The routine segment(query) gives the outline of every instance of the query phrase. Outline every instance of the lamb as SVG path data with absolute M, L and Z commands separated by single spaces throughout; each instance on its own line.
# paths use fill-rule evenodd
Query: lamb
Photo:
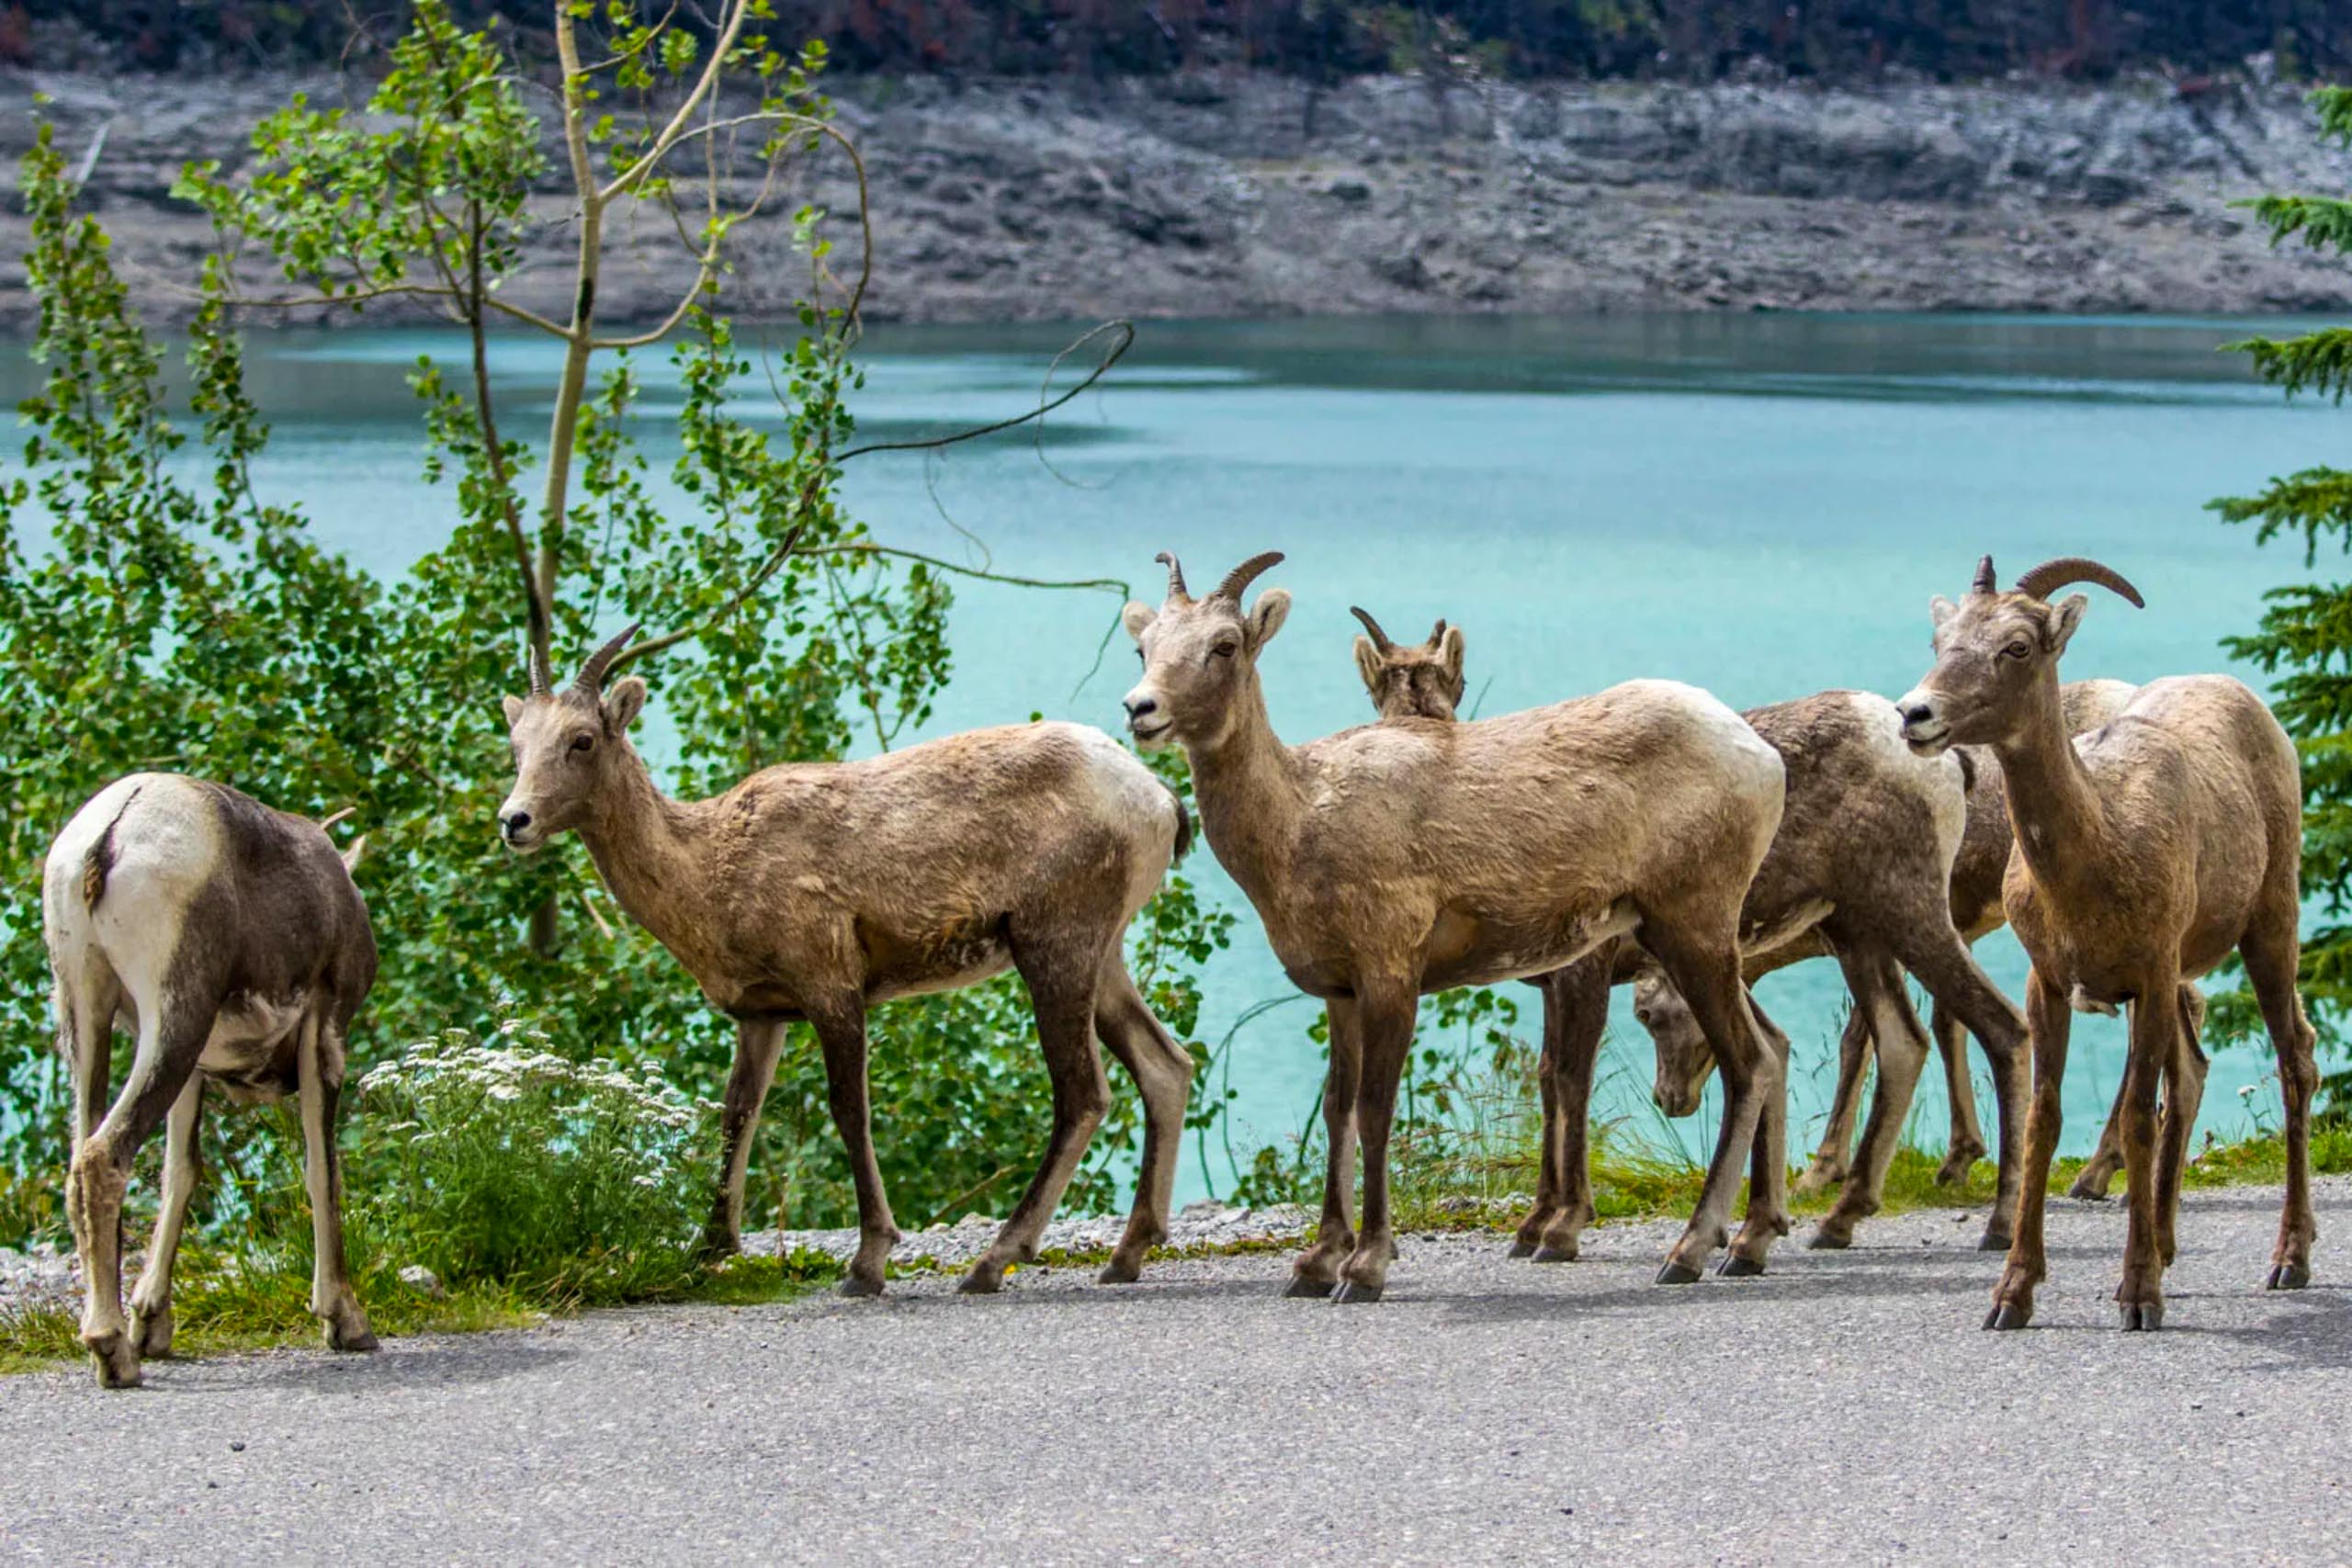
M 599 649 L 561 692 L 535 653 L 528 696 L 504 698 L 517 777 L 498 815 L 503 841 L 520 853 L 576 829 L 620 906 L 676 957 L 712 1004 L 736 1021 L 739 1043 L 721 1111 L 721 1180 L 705 1237 L 711 1253 L 739 1251 L 748 1154 L 788 1022 L 811 1022 L 824 1055 L 831 1110 L 854 1174 L 861 1237 L 842 1293 L 878 1295 L 896 1231 L 870 1135 L 866 1064 L 868 1008 L 893 998 L 960 987 L 1016 968 L 1029 990 L 1053 1090 L 1053 1125 L 1044 1164 L 961 1289 L 993 1292 L 1009 1266 L 1028 1259 L 1109 1103 L 1097 1038 L 1137 1082 L 1147 1127 L 1135 1208 L 1102 1280 L 1130 1282 L 1166 1230 L 1193 1062 L 1147 1008 L 1124 964 L 1123 933 L 1190 840 L 1187 816 L 1173 793 L 1105 733 L 1075 724 L 1046 723 L 973 730 L 863 761 L 770 766 L 709 800 L 681 802 L 662 796 L 628 736 L 648 696 L 634 675 L 604 688 L 635 626 Z
M 2120 1122 L 2130 1217 L 2118 1309 L 2125 1330 L 2157 1330 L 2163 1322 L 2162 1273 L 2174 1256 L 2178 1194 L 2203 1075 L 2189 1032 L 2197 1012 L 2188 984 L 2237 951 L 2278 1058 L 2288 1179 L 2267 1287 L 2301 1289 L 2311 1280 L 2310 1106 L 2316 1086 L 2315 1037 L 2297 993 L 2301 821 L 2299 761 L 2288 735 L 2254 691 L 2224 675 L 2177 677 L 2144 684 L 2106 727 L 2069 740 L 2057 668 L 2089 604 L 2080 593 L 2052 603 L 2055 590 L 2079 581 L 2098 583 L 2140 606 L 2140 592 L 2114 570 L 2081 557 L 2035 566 L 2004 592 L 1986 556 L 1962 602 L 1933 599 L 1935 664 L 1900 705 L 1905 739 L 1924 756 L 1966 743 L 1990 747 L 1997 757 L 2018 842 L 2004 881 L 2003 908 L 2032 963 L 2026 1003 L 2035 1078 L 2017 1233 L 1985 1327 L 2015 1330 L 2031 1322 L 2035 1289 L 2047 1273 L 2042 1225 L 2046 1180 L 2060 1130 L 2070 1010 L 2130 1009 L 2130 1039 Z M 2157 1148 L 2156 1097 L 2161 1080 L 2169 1101 Z
M 311 1308 L 334 1349 L 367 1352 L 377 1345 L 350 1281 L 343 1245 L 336 1122 L 348 1028 L 374 982 L 378 956 L 365 904 L 352 878 L 365 840 L 338 854 L 322 825 L 271 808 L 230 787 L 184 775 L 143 772 L 107 784 L 76 813 L 55 840 L 44 863 L 42 908 L 61 1050 L 73 1083 L 74 1142 L 66 1203 L 86 1287 L 80 1333 L 105 1388 L 137 1386 L 142 1359 L 167 1355 L 174 1337 L 171 1274 L 198 1171 L 197 1143 L 205 1085 L 217 1084 L 233 1102 L 265 1102 L 299 1095 L 306 1182 L 315 1228 Z M 121 1299 L 120 1218 L 129 1176 L 139 1149 L 160 1123 L 168 1129 L 163 1194 L 152 1247 L 125 1322 Z M 112 1032 L 118 1022 L 136 1035 L 136 1050 L 121 1091 L 107 1106 Z
M 1378 1301 L 1394 1252 L 1387 1150 L 1396 1094 L 1421 993 L 1550 973 L 1631 933 L 1679 983 L 1718 1055 L 1728 1091 L 1723 1126 L 1696 1213 L 1659 1272 L 1660 1282 L 1689 1282 L 1722 1244 L 1743 1157 L 1752 1156 L 1751 1202 L 1722 1271 L 1760 1273 L 1773 1238 L 1786 1232 L 1783 1065 L 1748 1010 L 1738 979 L 1736 930 L 1740 900 L 1779 824 L 1784 786 L 1780 758 L 1724 705 L 1692 687 L 1650 680 L 1524 713 L 1461 724 L 1411 720 L 1359 728 L 1294 748 L 1277 739 L 1267 717 L 1256 661 L 1289 613 L 1288 592 L 1270 589 L 1245 609 L 1244 590 L 1283 557 L 1269 551 L 1237 567 L 1205 597 L 1194 599 L 1173 556 L 1163 604 L 1128 604 L 1123 616 L 1145 666 L 1125 702 L 1131 733 L 1146 747 L 1181 744 L 1191 761 L 1204 828 L 1216 855 L 1251 900 L 1291 980 L 1330 1008 L 1334 1029 L 1324 1110 L 1329 1157 L 1318 1237 L 1295 1262 L 1289 1294 Z M 1363 1230 L 1351 1226 L 1347 1170 L 1351 1130 L 1364 1165 Z
M 1743 972 L 1748 980 L 1797 959 L 1829 953 L 1838 958 L 1862 1019 L 1882 1040 L 1879 1086 L 1862 1146 L 1861 1173 L 1809 1239 L 1814 1247 L 1845 1247 L 1861 1219 L 1875 1211 L 1927 1051 L 1927 1037 L 1903 992 L 1903 969 L 1910 969 L 1986 1041 L 2013 1131 L 2023 1098 L 2022 1019 L 1969 957 L 1948 912 L 1948 884 L 1966 811 L 1962 773 L 1955 761 L 1921 761 L 1901 746 L 1894 705 L 1866 694 L 1839 691 L 1748 711 L 1744 717 L 1785 762 L 1788 803 L 1776 837 L 1745 898 L 1741 918 Z M 1703 1034 L 1665 973 L 1629 942 L 1606 965 L 1545 978 L 1544 1155 L 1535 1206 L 1521 1225 L 1515 1250 L 1547 1260 L 1572 1257 L 1591 1212 L 1579 1137 L 1611 980 L 1634 979 L 1637 1015 L 1657 1043 L 1656 1100 L 1671 1115 L 1689 1115 L 1713 1065 Z M 1426 647 L 1396 646 L 1366 612 L 1354 611 L 1367 630 L 1354 644 L 1358 667 L 1385 718 L 1449 716 L 1462 688 L 1463 633 L 1442 624 Z M 2014 1200 L 2017 1139 L 2005 1136 L 2002 1190 L 1982 1245 L 2005 1247 Z

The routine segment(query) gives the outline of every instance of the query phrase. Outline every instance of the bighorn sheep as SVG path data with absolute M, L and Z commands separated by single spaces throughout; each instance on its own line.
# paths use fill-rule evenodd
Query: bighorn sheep
M 1779 822 L 1783 784 L 1779 759 L 1730 709 L 1693 687 L 1644 681 L 1551 707 L 1459 725 L 1413 721 L 1363 727 L 1294 748 L 1277 739 L 1267 717 L 1256 661 L 1288 614 L 1289 594 L 1271 589 L 1245 610 L 1243 590 L 1283 557 L 1267 552 L 1234 569 L 1208 596 L 1193 599 L 1173 556 L 1163 606 L 1129 603 L 1123 615 L 1145 666 L 1125 704 L 1131 731 L 1144 746 L 1181 743 L 1192 763 L 1204 829 L 1218 858 L 1253 903 L 1293 983 L 1329 1004 L 1335 1024 L 1324 1108 L 1330 1157 L 1318 1238 L 1295 1263 L 1290 1293 L 1368 1302 L 1381 1296 L 1394 1246 L 1386 1152 L 1398 1085 L 1422 992 L 1548 973 L 1634 930 L 1699 1011 L 1728 1084 L 1724 1125 L 1696 1213 L 1660 1272 L 1662 1283 L 1693 1280 L 1724 1233 L 1743 1157 L 1753 1155 L 1751 1201 L 1724 1271 L 1758 1273 L 1786 1221 L 1782 1066 L 1747 1010 L 1737 978 L 1736 921 L 1740 898 Z M 1365 1174 L 1363 1231 L 1350 1234 L 1347 1164 L 1351 1132 L 1361 1142 Z
M 335 1130 L 347 1027 L 373 985 L 378 957 L 365 905 L 352 879 L 364 839 L 339 856 L 321 824 L 275 810 L 223 785 L 174 774 L 140 773 L 111 783 L 78 811 L 54 841 L 44 864 L 43 911 L 59 1034 L 73 1082 L 74 1138 L 66 1201 L 86 1286 L 80 1332 L 104 1387 L 136 1386 L 141 1358 L 166 1355 L 173 1337 L 171 1272 L 198 1172 L 197 1141 L 204 1084 L 218 1083 L 234 1101 L 270 1101 L 298 1092 L 315 1235 L 311 1305 L 333 1348 L 364 1352 L 377 1345 L 347 1276 L 340 1219 L 341 1184 Z M 121 1299 L 121 1213 L 130 1170 L 144 1140 L 167 1122 L 163 1194 L 153 1242 L 125 1323 Z M 136 1034 L 136 1049 L 121 1093 L 107 1107 L 111 1034 L 118 1021 Z
M 2075 581 L 2096 582 L 2141 605 L 2141 594 L 2118 573 L 2092 560 L 2068 557 L 2036 566 L 2002 592 L 1987 556 L 1963 601 L 1933 600 L 1935 664 L 1900 705 L 1905 739 L 1926 755 L 1960 744 L 1988 745 L 1997 756 L 2018 844 L 2003 888 L 2007 917 L 2030 958 L 2027 1014 L 2035 1059 L 2025 1175 L 2016 1237 L 1985 1326 L 2011 1330 L 2030 1322 L 2035 1287 L 2045 1277 L 2044 1190 L 2060 1128 L 2070 1009 L 2131 1009 L 2120 1124 L 2131 1222 L 2117 1299 L 2126 1330 L 2155 1330 L 2163 1322 L 2162 1272 L 2173 1258 L 2178 1192 L 2203 1074 L 2188 1031 L 2195 1011 L 2187 985 L 2237 950 L 2277 1053 L 2283 1100 L 2288 1182 L 2268 1287 L 2305 1286 L 2315 1228 L 2310 1201 L 2309 1118 L 2315 1084 L 2314 1037 L 2296 991 L 2301 799 L 2295 748 L 2259 696 L 2227 676 L 2175 677 L 2145 684 L 2107 726 L 2070 742 L 2060 697 L 2057 666 L 2088 604 L 2080 593 L 2051 604 L 2052 591 Z M 2169 1086 L 2161 1151 L 2155 1148 L 2158 1080 Z
M 1928 1038 L 1903 992 L 1906 968 L 1985 1042 L 2005 1106 L 2001 1191 L 1981 1245 L 2007 1246 L 2024 1089 L 2023 1019 L 1974 964 L 1951 921 L 1947 888 L 1967 808 L 1963 775 L 1956 761 L 1920 761 L 1901 745 L 1894 705 L 1862 693 L 1838 691 L 1748 711 L 1744 718 L 1781 755 L 1786 770 L 1786 812 L 1741 910 L 1743 971 L 1749 980 L 1798 959 L 1826 953 L 1838 957 L 1862 1019 L 1882 1042 L 1879 1084 L 1862 1145 L 1860 1173 L 1810 1238 L 1814 1247 L 1847 1247 L 1858 1222 L 1875 1211 L 1928 1050 Z M 1535 1205 L 1520 1230 L 1519 1249 L 1546 1259 L 1572 1257 L 1591 1209 L 1577 1125 L 1583 1122 L 1611 979 L 1634 977 L 1637 1014 L 1657 1044 L 1656 1100 L 1670 1115 L 1689 1115 L 1713 1065 L 1705 1038 L 1668 976 L 1629 946 L 1609 965 L 1545 977 L 1545 1156 Z M 1425 647 L 1399 647 L 1360 608 L 1367 635 L 1355 640 L 1357 664 L 1384 717 L 1448 717 L 1462 688 L 1463 633 L 1442 625 Z
M 517 781 L 498 813 L 503 842 L 521 852 L 576 829 L 619 904 L 674 955 L 714 1005 L 737 1021 L 738 1046 L 722 1109 L 722 1178 L 706 1238 L 714 1253 L 739 1250 L 744 1178 L 752 1137 L 788 1022 L 810 1021 L 824 1055 L 830 1106 L 854 1173 L 862 1236 L 842 1292 L 879 1294 L 896 1232 L 869 1134 L 866 1010 L 888 998 L 965 987 L 1015 967 L 1028 987 L 1053 1091 L 1053 1131 L 1038 1174 L 961 1288 L 991 1292 L 1012 1263 L 1027 1260 L 1108 1105 L 1097 1036 L 1136 1081 L 1147 1127 L 1135 1208 L 1102 1280 L 1134 1280 L 1149 1247 L 1164 1238 L 1193 1064 L 1143 1002 L 1124 964 L 1122 936 L 1189 840 L 1189 820 L 1173 793 L 1103 732 L 1067 722 L 974 730 L 863 761 L 771 766 L 711 799 L 685 803 L 662 796 L 627 734 L 647 700 L 646 683 L 630 676 L 604 690 L 606 671 L 635 633 L 633 626 L 600 649 L 562 691 L 536 657 L 528 696 L 504 698 Z

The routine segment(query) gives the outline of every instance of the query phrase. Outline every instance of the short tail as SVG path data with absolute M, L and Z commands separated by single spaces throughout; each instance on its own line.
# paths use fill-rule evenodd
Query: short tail
M 111 869 L 119 855 L 114 831 L 141 792 L 135 786 L 119 810 L 86 852 L 84 861 L 81 888 L 85 908 L 95 910 L 103 897 Z
M 1181 863 L 1191 848 L 1193 840 L 1193 828 L 1192 819 L 1183 804 L 1181 795 L 1171 786 L 1166 785 L 1163 780 L 1163 787 L 1167 788 L 1176 814 L 1176 826 L 1171 864 Z

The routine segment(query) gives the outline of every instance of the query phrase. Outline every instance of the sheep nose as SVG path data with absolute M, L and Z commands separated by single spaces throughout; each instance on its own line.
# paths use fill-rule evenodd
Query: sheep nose
M 1933 709 L 1931 705 L 1926 702 L 1916 702 L 1899 710 L 1903 721 L 1906 728 L 1928 724 L 1933 718 Z
M 1123 705 L 1131 723 L 1157 710 L 1158 705 L 1156 699 L 1148 695 L 1132 696 L 1123 700 Z
M 514 839 L 528 829 L 532 819 L 529 812 L 518 810 L 502 815 L 501 821 L 502 833 L 509 840 Z

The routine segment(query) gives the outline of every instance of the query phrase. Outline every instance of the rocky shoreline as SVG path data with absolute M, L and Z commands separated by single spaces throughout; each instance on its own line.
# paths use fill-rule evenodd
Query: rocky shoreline
M 2043 82 L 1813 86 L 1790 83 L 1464 85 L 1373 77 L 1329 87 L 1248 73 L 1085 83 L 853 79 L 834 84 L 842 124 L 860 143 L 872 178 L 875 320 L 1002 321 L 1164 316 L 1741 309 L 2230 312 L 2324 310 L 2352 302 L 2352 275 L 2293 246 L 2274 253 L 2231 203 L 2271 189 L 2340 190 L 2352 158 L 2319 144 L 2299 89 L 2246 76 L 2181 90 L 2154 77 L 2089 87 Z M 346 99 L 334 76 L 168 80 L 17 72 L 1 74 L 0 156 L 13 164 L 32 137 L 32 94 L 48 94 L 61 142 L 75 158 L 105 134 L 87 189 L 153 321 L 181 317 L 208 228 L 167 192 L 185 158 L 239 159 L 245 127 L 300 90 L 324 103 Z M 608 318 L 650 316 L 673 300 L 691 265 L 665 222 L 625 231 L 600 300 Z M 738 310 L 782 315 L 808 274 L 781 217 L 751 226 L 739 259 Z M 519 299 L 559 309 L 569 252 L 560 193 L 549 187 Z M 28 328 L 21 203 L 0 214 L 0 331 Z M 837 156 L 800 193 L 846 213 L 855 196 Z M 839 221 L 837 266 L 855 265 L 855 228 Z

